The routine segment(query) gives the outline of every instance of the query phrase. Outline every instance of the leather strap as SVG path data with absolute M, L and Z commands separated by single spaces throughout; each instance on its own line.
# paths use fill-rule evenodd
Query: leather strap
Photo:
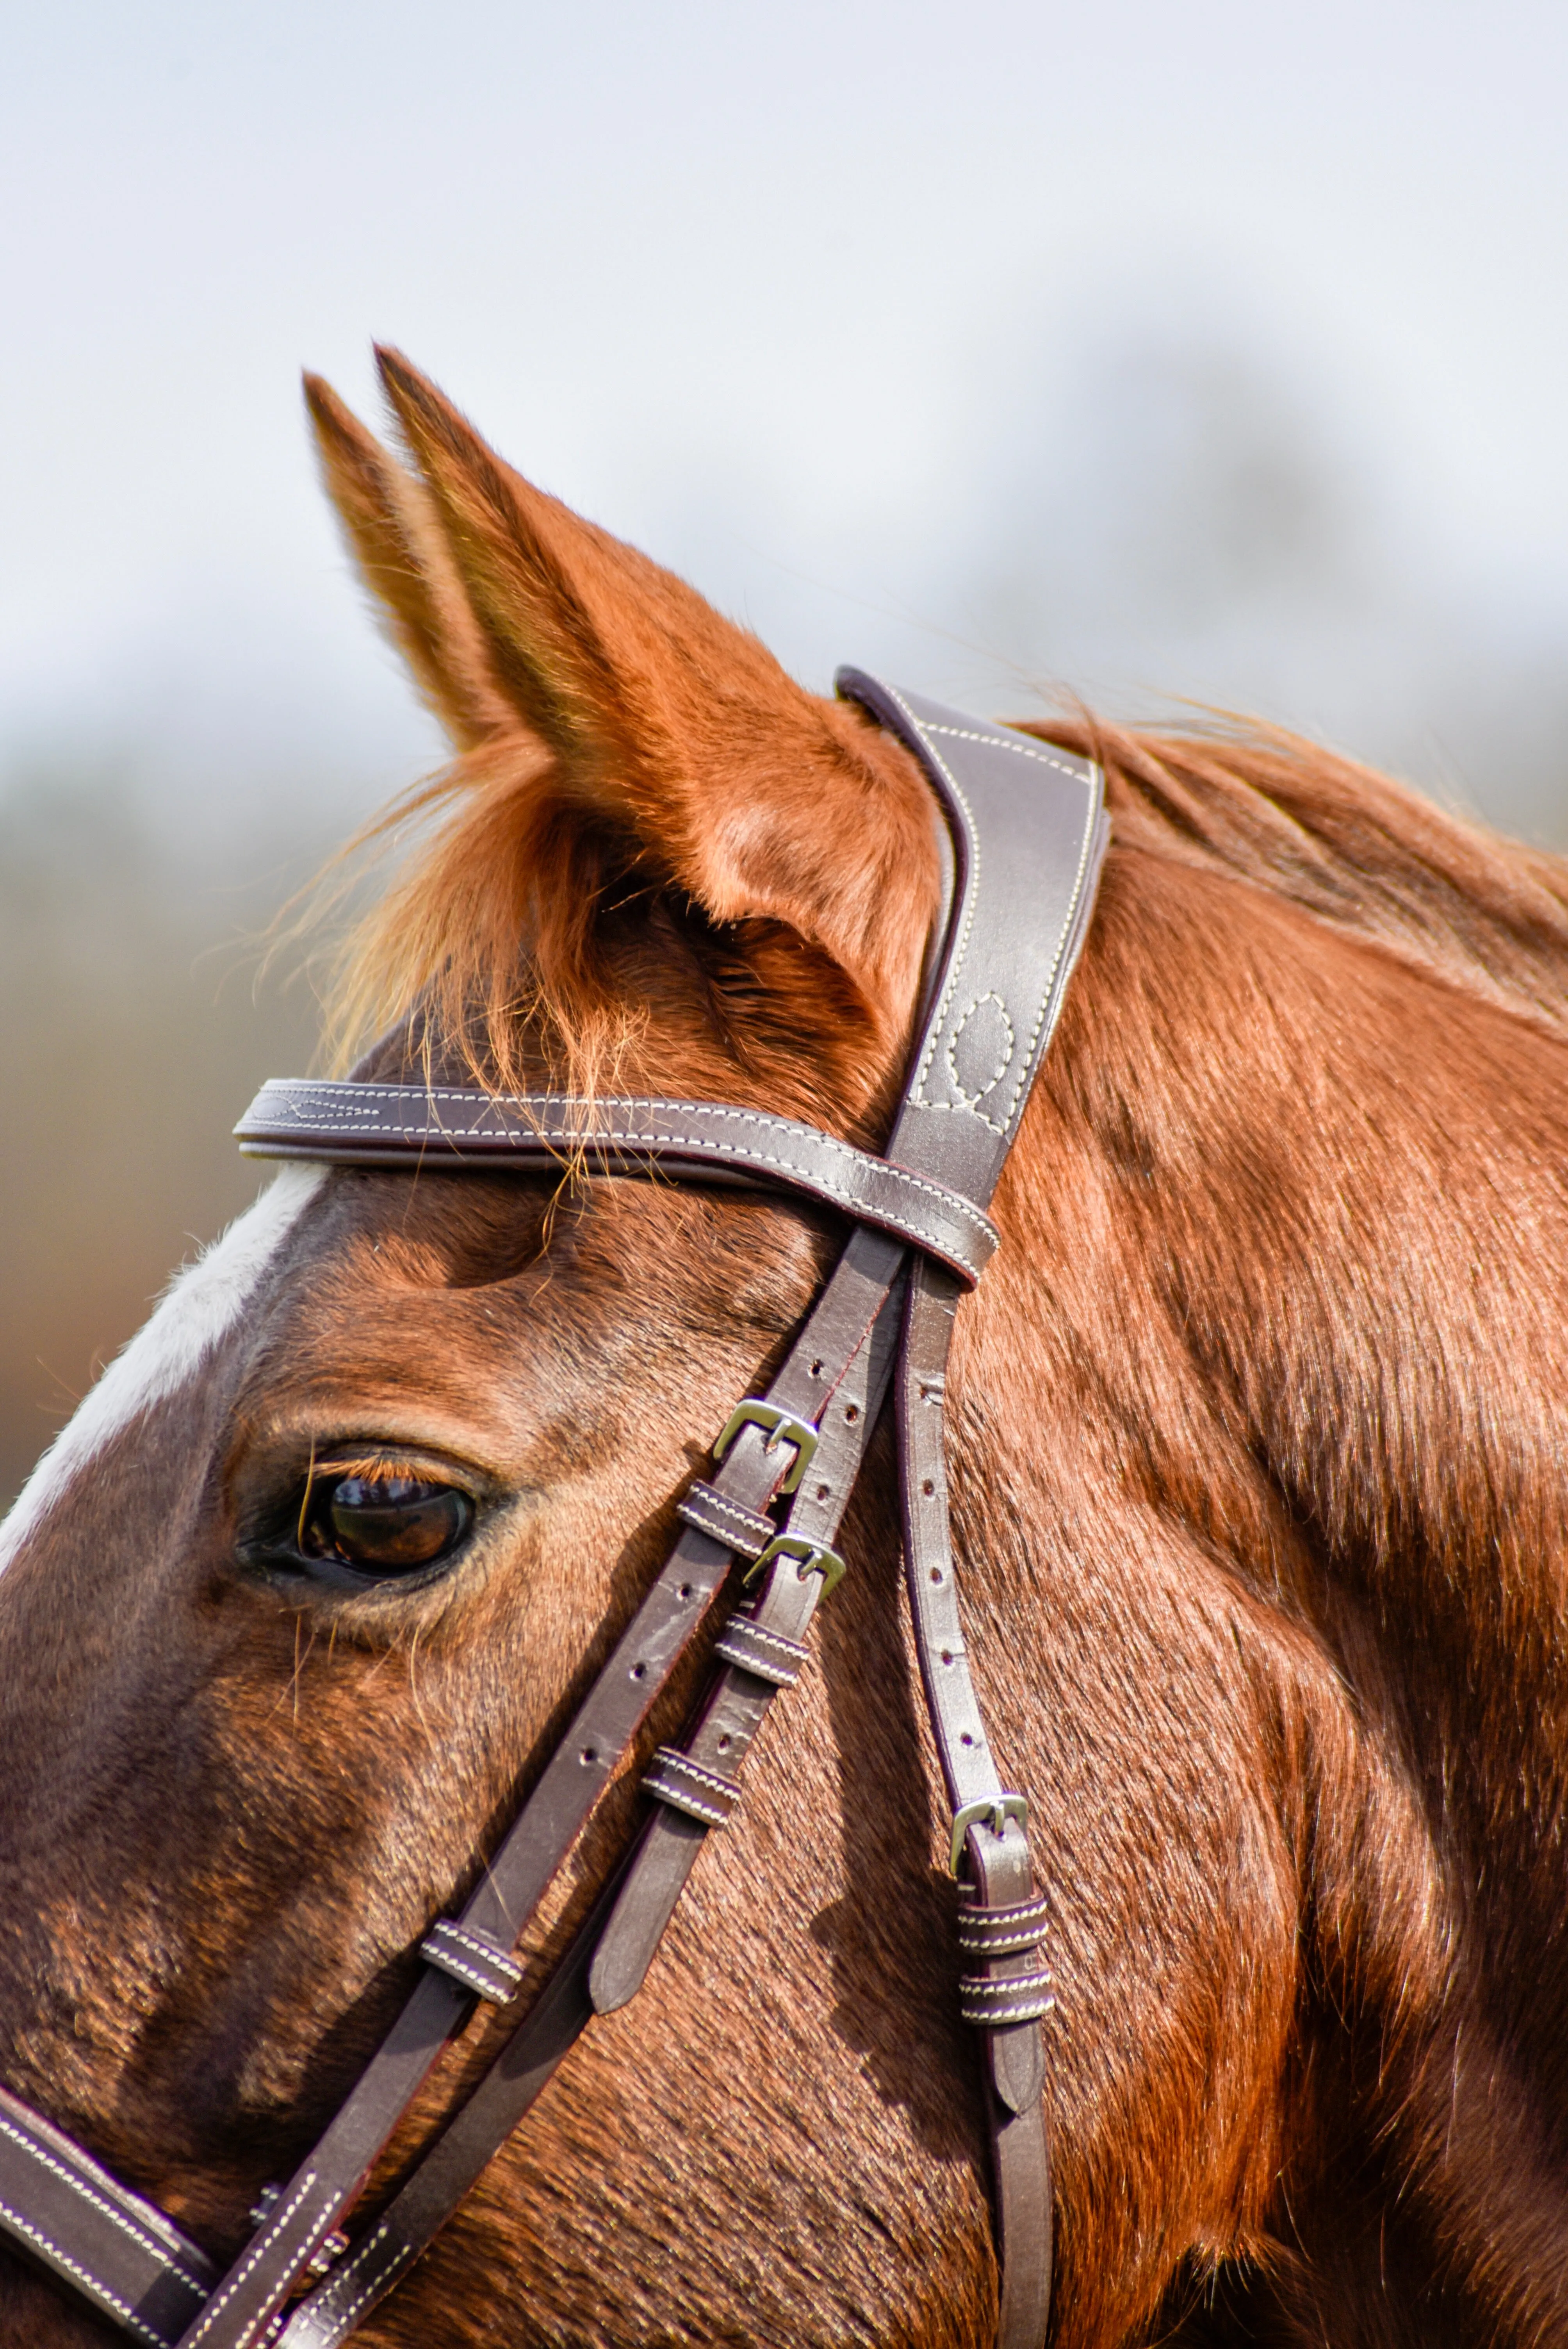
M 291 2317 L 279 2349 L 329 2349 L 357 2328 L 420 2256 L 516 2127 L 593 2016 L 626 2004 L 642 1982 L 709 1829 L 726 1821 L 703 1805 L 713 1778 L 730 1789 L 725 1818 L 738 1795 L 739 1767 L 783 1676 L 726 1661 L 681 1750 L 662 1749 L 646 1780 L 668 1778 L 671 1762 L 696 1775 L 696 1799 L 688 1808 L 664 1794 L 570 1952 L 490 2070 L 362 2242 Z M 827 1413 L 809 1487 L 790 1515 L 790 1532 L 808 1526 L 825 1540 L 835 1531 L 888 1392 L 903 1316 L 903 1287 L 894 1288 Z M 728 1632 L 764 1639 L 803 1661 L 805 1634 L 822 1595 L 822 1572 L 782 1552 L 758 1600 L 732 1616 Z
M 211 2291 L 217 2273 L 214 2264 L 164 2213 L 124 2188 L 60 2131 L 0 2088 L 0 2217 L 20 2247 L 65 2282 L 101 2314 L 151 2349 L 170 2349 Z
M 505 1962 L 730 1569 L 732 1552 L 714 1537 L 687 1526 L 457 1920 L 467 1945 Z M 284 2187 L 262 2230 L 244 2248 L 180 2342 L 180 2349 L 248 2349 L 357 2195 L 368 2172 L 448 2042 L 469 2018 L 478 1985 L 453 1967 L 450 1942 L 444 1940 L 397 2022 L 317 2145 Z M 713 1489 L 748 1513 L 762 1513 L 819 1439 L 814 1423 L 830 1406 L 898 1273 L 903 1251 L 877 1231 L 861 1227 L 851 1239 L 762 1403 L 762 1417 L 742 1423 L 713 1479 Z M 812 1459 L 811 1492 L 827 1485 L 843 1506 L 853 1476 L 822 1472 Z M 769 1416 L 799 1431 L 796 1439 L 762 1424 Z
M 235 1129 L 243 1154 L 402 1169 L 422 1165 L 444 1172 L 473 1169 L 613 1174 L 645 1174 L 656 1167 L 708 1179 L 727 1174 L 812 1198 L 934 1255 L 972 1287 L 995 1247 L 995 1230 L 968 1197 L 926 1171 L 913 1171 L 787 1118 L 734 1106 L 641 1097 L 606 1097 L 594 1103 L 562 1095 L 499 1095 L 464 1089 L 276 1079 L 264 1084 Z
M 1052 2002 L 1034 1940 L 995 1928 L 988 1920 L 1038 1920 L 1023 1798 L 1004 1786 L 992 1755 L 967 1664 L 950 1538 L 943 1423 L 946 1362 L 956 1291 L 939 1269 L 921 1265 L 913 1277 L 897 1390 L 906 1578 L 927 1709 L 954 1817 L 953 1868 L 969 1868 L 959 1942 L 976 1971 L 966 1975 L 959 1990 L 965 2019 L 981 2024 L 1002 2276 L 997 2349 L 1042 2349 L 1048 2313 L 1051 2251 L 1050 2171 L 1043 2107 L 1043 2055 L 1037 2023 Z
M 830 1545 L 892 1370 L 897 1308 L 888 1299 L 913 1248 L 898 1385 L 906 1554 L 923 1678 L 954 1813 L 954 1865 L 967 1864 L 961 2010 L 984 2031 L 1004 2270 L 1000 2349 L 1038 2349 L 1048 2303 L 1050 2218 L 1037 2018 L 1049 2004 L 1021 1800 L 1003 1787 L 988 1756 L 959 1635 L 946 1515 L 941 1405 L 953 1308 L 996 1244 L 985 1211 L 1019 1121 L 1086 926 L 1106 833 L 1095 771 L 1064 755 L 845 670 L 838 682 L 923 761 L 950 825 L 954 907 L 932 968 L 920 1045 L 886 1159 L 793 1123 L 731 1106 L 637 1099 L 600 1103 L 375 1085 L 269 1084 L 240 1127 L 247 1154 L 375 1165 L 510 1166 L 621 1174 L 672 1167 L 702 1180 L 772 1184 L 842 1210 L 857 1227 L 767 1397 L 745 1399 L 716 1445 L 717 1475 L 692 1489 L 676 1547 L 459 1918 L 437 1920 L 421 1946 L 428 1966 L 397 2023 L 326 2133 L 214 2290 L 211 2265 L 174 2228 L 12 2098 L 0 2112 L 0 2225 L 133 2335 L 177 2349 L 240 2349 L 277 2329 L 276 2312 L 335 2226 L 439 2052 L 480 1994 L 504 2003 L 518 1984 L 515 1942 L 738 1556 L 767 1575 L 756 1605 L 737 1614 L 718 1644 L 719 1678 L 686 1744 L 663 1751 L 646 1782 L 658 1806 L 567 1957 L 492 2069 L 370 2235 L 297 2310 L 284 2337 L 295 2349 L 346 2337 L 410 2262 L 557 2066 L 594 2009 L 621 2004 L 641 1981 L 703 1838 L 739 1795 L 735 1771 L 775 1692 L 799 1671 L 811 1613 L 841 1565 Z M 783 1525 L 769 1513 L 781 1495 L 796 1495 Z
M 838 690 L 861 703 L 921 759 L 944 801 L 954 830 L 958 905 L 932 1017 L 889 1146 L 889 1156 L 953 1185 L 985 1208 L 1016 1133 L 1085 936 L 1109 835 L 1097 770 L 1065 754 L 844 669 Z M 954 1816 L 952 1866 L 968 1865 L 967 1911 L 1018 1910 L 1035 1896 L 1024 1798 L 1003 1785 L 992 1759 L 966 1661 L 951 1546 L 943 1414 L 956 1285 L 928 1257 L 913 1267 L 897 1391 L 904 1554 L 915 1641 L 929 1715 Z M 960 1997 L 964 2012 L 982 2024 L 1001 2274 L 997 2349 L 1042 2349 L 1048 2320 L 1052 2223 L 1039 2019 L 1049 2007 L 1048 1977 L 1028 1946 L 1006 1951 L 988 1940 Z
M 1048 2315 L 1052 2220 L 1038 2018 L 1050 2005 L 1048 1981 L 1037 1955 L 1045 1910 L 1035 1898 L 1021 1801 L 1003 1788 L 991 1761 L 963 1650 L 948 1530 L 942 1406 L 956 1282 L 925 1261 L 912 1278 L 900 1379 L 900 1424 L 908 1569 L 917 1650 L 955 1816 L 986 1806 L 963 1831 L 975 1880 L 967 1888 L 960 1939 L 977 1971 L 962 1979 L 961 2012 L 984 2028 L 1002 2282 L 997 2349 L 1039 2349 Z M 925 1163 L 958 1156 L 973 1194 L 986 1203 L 1020 1120 L 1082 938 L 1107 836 L 1094 771 L 1042 751 L 1036 767 L 1057 768 L 1080 789 L 1062 834 L 1041 859 L 1022 858 L 982 874 L 977 825 L 991 837 L 1015 801 L 1039 789 L 1041 776 L 1015 764 L 1021 738 L 982 727 L 955 729 L 949 714 L 875 687 L 873 708 L 947 783 L 958 866 L 957 910 L 894 1143 Z M 738 1772 L 773 1695 L 797 1664 L 825 1575 L 781 1557 L 757 1607 L 732 1616 L 726 1664 L 683 1751 L 661 1750 L 647 1783 L 657 1799 L 592 1951 L 583 1939 L 568 1963 L 586 1968 L 587 2004 L 573 1991 L 574 2026 L 563 2045 L 552 2021 L 537 2025 L 555 2067 L 593 2012 L 613 2012 L 636 1993 L 708 1832 L 727 1820 L 738 1795 Z M 527 2108 L 519 2095 L 502 2095 L 497 2066 L 346 2269 L 310 2296 L 284 2335 L 285 2349 L 322 2349 L 346 2337 L 416 2260 Z M 831 1542 L 853 1474 L 834 1480 L 819 1515 L 808 1495 L 790 1511 L 789 1532 L 806 1547 Z M 723 1532 L 740 1556 L 757 1558 L 759 1525 L 727 1515 Z M 891 1365 L 891 1312 L 873 1333 L 876 1410 Z M 956 732 L 963 744 L 967 798 L 934 747 Z M 543 2084 L 533 2056 L 510 2065 L 531 2104 Z M 699 1487 L 687 1520 L 713 1525 L 711 1488 Z M 971 976 L 977 952 L 991 983 L 979 993 Z M 840 689 L 858 689 L 871 681 L 844 676 Z M 779 1656 L 785 1671 L 749 1668 Z M 532 2016 L 518 2040 L 534 2043 Z M 840 1402 L 851 1408 L 851 1377 Z M 909 1419 L 914 1395 L 924 1417 Z

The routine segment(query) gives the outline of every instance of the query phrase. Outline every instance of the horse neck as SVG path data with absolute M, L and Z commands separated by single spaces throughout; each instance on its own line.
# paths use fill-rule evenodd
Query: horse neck
M 1559 1268 L 1567 1261 L 1568 1049 L 1541 1026 L 1252 889 L 1148 856 L 1112 857 L 1095 936 L 1025 1141 L 996 1206 L 1009 1237 L 954 1362 L 958 1513 L 993 1612 L 1032 1647 L 1037 1685 L 1064 1671 L 1051 1609 L 1083 1615 L 1086 1572 L 1135 1692 L 1140 1624 L 1162 1623 L 1199 1681 L 1216 1615 L 1226 1617 L 1261 1716 L 1253 1757 L 1295 1837 L 1339 1879 L 1314 1895 L 1354 1906 L 1391 1980 L 1413 1965 L 1437 1999 L 1468 1927 L 1482 1972 L 1526 1930 L 1551 1938 L 1562 1901 L 1554 1826 L 1568 1800 L 1568 1695 L 1553 1665 L 1564 1608 L 1563 1404 L 1568 1371 Z M 1568 2044 L 1568 1980 L 1530 1985 L 1542 2054 Z

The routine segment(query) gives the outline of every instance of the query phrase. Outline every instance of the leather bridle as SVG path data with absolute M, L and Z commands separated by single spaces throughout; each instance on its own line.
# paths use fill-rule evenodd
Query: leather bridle
M 1051 1033 L 1091 911 L 1108 832 L 1098 771 L 1073 757 L 844 669 L 837 687 L 914 753 L 935 792 L 951 846 L 949 884 L 910 1074 L 883 1158 L 782 1117 L 705 1102 L 518 1096 L 375 1082 L 269 1082 L 236 1129 L 248 1155 L 448 1172 L 469 1169 L 736 1176 L 841 1210 L 852 1233 L 765 1396 L 742 1399 L 713 1446 L 716 1469 L 677 1502 L 681 1536 L 459 1914 L 435 1920 L 419 1945 L 423 1971 L 401 2013 L 316 2146 L 254 2214 L 254 2231 L 225 2274 L 159 2209 L 121 2186 L 59 2130 L 0 2089 L 0 2230 L 129 2336 L 156 2349 L 327 2349 L 348 2337 L 405 2275 L 521 2119 L 590 2022 L 634 1996 L 706 1838 L 734 1813 L 741 1764 L 773 1699 L 806 1665 L 812 1614 L 844 1568 L 831 1544 L 890 1390 L 896 1413 L 906 1578 L 924 1692 L 953 1814 L 950 1864 L 959 1881 L 960 2011 L 981 2044 L 1003 2280 L 997 2349 L 1041 2349 L 1049 2303 L 1051 2215 L 1039 2021 L 1052 2004 L 1022 1795 L 1004 1786 L 989 1751 L 968 1668 L 954 1583 L 945 1485 L 943 1390 L 954 1309 L 997 1244 L 986 1210 Z M 480 1999 L 505 2007 L 524 1986 L 518 1940 L 737 1565 L 741 1592 L 715 1643 L 716 1673 L 679 1746 L 659 1746 L 642 1779 L 648 1814 L 568 1950 L 473 2091 L 376 2221 L 350 2245 L 339 2227 L 430 2069 Z

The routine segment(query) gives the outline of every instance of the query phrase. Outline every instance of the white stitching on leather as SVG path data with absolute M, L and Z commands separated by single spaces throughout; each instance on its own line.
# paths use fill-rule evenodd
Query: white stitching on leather
M 211 2327 L 224 2306 L 232 2298 L 284 2230 L 317 2181 L 315 2172 L 308 2171 L 293 2198 L 258 2236 L 246 2261 L 220 2292 L 208 2302 L 201 2319 L 188 2337 L 192 2349 Z M 261 2320 L 253 2318 L 242 2333 L 236 2349 L 244 2349 Z M 323 2219 L 330 2215 L 336 2199 L 332 2195 L 324 2209 Z
M 948 1038 L 944 1056 L 954 1086 L 965 1108 L 1001 1137 L 1007 1131 L 979 1106 L 985 1093 L 1003 1077 L 1016 1053 L 1016 1032 L 1003 998 L 993 988 L 973 999 L 960 1017 Z M 972 1092 L 960 1077 L 955 1058 L 957 1046 L 970 1019 L 984 1002 L 995 1002 L 1001 1012 L 1007 1036 L 1007 1050 L 985 1083 Z
M 317 2313 L 331 2313 L 333 2322 L 346 2325 L 396 2278 L 401 2266 L 408 2264 L 410 2247 L 400 2243 L 389 2265 L 374 2277 L 368 2285 L 346 2306 L 334 2306 L 333 2298 L 391 2234 L 389 2224 L 384 2220 L 367 2239 L 336 2271 L 317 2304 Z
M 697 1817 L 711 1826 L 723 1827 L 728 1825 L 730 1813 L 707 1802 L 699 1795 L 686 1789 L 648 1785 L 645 1789 L 653 1797 L 664 1803 L 666 1806 Z
M 456 1920 L 440 1918 L 431 1930 L 458 1940 L 465 1949 L 486 1963 L 493 1964 L 500 1973 L 511 1976 L 520 1984 L 523 1977 L 523 1968 L 510 1955 Z
M 1026 738 L 1014 739 L 1014 729 L 999 727 L 994 735 L 928 722 L 923 730 L 929 733 L 939 733 L 955 739 L 1006 750 L 1048 766 L 1080 784 L 1085 781 L 1081 774 Z
M 951 1109 L 952 1105 L 925 1101 L 924 1082 L 967 953 L 974 908 L 979 895 L 980 854 L 978 832 L 970 805 L 951 768 L 929 738 L 937 733 L 1007 750 L 1053 767 L 1083 786 L 1085 778 L 1022 739 L 1013 740 L 999 728 L 995 734 L 926 723 L 918 719 L 896 688 L 885 688 L 912 727 L 927 743 L 930 753 L 957 800 L 969 824 L 974 851 L 973 881 L 964 927 L 952 960 L 950 981 L 933 1018 L 930 1046 L 922 1061 L 909 1096 L 926 1109 Z M 1035 1051 L 1052 999 L 1062 956 L 1075 926 L 1089 855 L 1098 827 L 1086 824 L 1078 870 L 1033 1028 L 1023 1058 L 1019 1078 L 1007 1106 L 1005 1123 L 994 1130 L 1007 1133 L 1034 1062 Z M 1092 780 L 1087 786 L 1092 798 Z
M 603 1126 L 581 1133 L 536 1127 L 520 1133 L 504 1127 L 449 1129 L 437 1125 L 386 1122 L 370 1130 L 344 1115 L 336 1129 L 374 1139 L 377 1135 L 418 1140 L 491 1139 L 511 1143 L 591 1149 L 604 1144 L 685 1149 L 729 1160 L 741 1159 L 773 1167 L 814 1187 L 823 1180 L 812 1168 L 773 1151 L 748 1149 L 737 1143 L 656 1130 L 642 1132 Z M 994 1230 L 985 1214 L 958 1194 L 886 1160 L 877 1159 L 824 1133 L 812 1133 L 813 1143 L 846 1162 L 854 1170 L 889 1182 L 894 1190 L 919 1191 L 972 1226 L 977 1237 L 989 1241 Z M 314 1096 L 330 1112 L 345 1094 L 391 1101 L 408 1099 L 473 1101 L 472 1093 L 447 1090 L 420 1094 L 416 1088 L 323 1087 L 285 1081 L 292 1098 Z M 889 1215 L 898 1227 L 946 1254 L 944 1236 L 902 1204 L 896 1210 L 851 1192 L 846 1197 L 830 1191 L 829 1195 L 852 1214 Z M 665 1103 L 628 1097 L 626 1106 L 667 1106 L 690 1116 L 712 1116 L 789 1133 L 791 1123 L 738 1108 L 678 1101 Z M 486 1103 L 500 1108 L 526 1104 L 526 1096 L 485 1096 Z M 310 1122 L 316 1128 L 335 1123 L 325 1113 Z
M 456 1977 L 491 2002 L 504 2005 L 512 1992 L 498 1996 L 495 1977 L 480 1972 L 472 1964 L 443 1947 L 438 1955 L 421 1950 L 425 1961 L 438 1970 Z
M 930 752 L 962 810 L 968 826 L 973 861 L 961 931 L 953 954 L 945 988 L 931 1020 L 929 1042 L 909 1091 L 909 1099 L 926 1108 L 937 1106 L 925 1101 L 924 1083 L 965 964 L 979 889 L 981 854 L 979 834 L 970 804 L 949 763 L 929 740 L 930 730 L 922 723 L 896 688 L 886 688 L 913 730 L 926 742 Z
M 727 1826 L 741 1793 L 738 1784 L 669 1748 L 657 1753 L 643 1782 L 645 1792 L 677 1809 L 687 1809 L 713 1826 Z M 702 1795 L 686 1783 L 688 1776 L 701 1788 L 709 1788 L 721 1798 L 722 1806 L 703 1802 Z M 660 1784 L 660 1770 L 667 1771 L 671 1784 Z
M 727 1520 L 733 1531 L 744 1533 L 752 1556 L 758 1556 L 772 1538 L 776 1529 L 769 1518 L 728 1499 L 703 1479 L 677 1502 L 677 1513 L 697 1531 L 704 1531 L 728 1544 L 729 1536 L 719 1529 Z
M 683 1779 L 688 1773 L 720 1796 L 739 1797 L 738 1783 L 710 1767 L 697 1762 L 686 1754 L 666 1750 L 656 1755 L 653 1768 L 665 1767 L 672 1770 L 676 1779 Z
M 1054 1993 L 1040 1999 L 1028 2001 L 1021 2007 L 988 2008 L 983 2013 L 969 2011 L 961 2007 L 961 2019 L 974 2026 L 985 2028 L 999 2023 L 1037 2021 L 1055 2010 L 1057 2002 Z
M 98 2277 L 51 2240 L 41 2230 L 5 2204 L 0 2202 L 0 2214 L 15 2231 L 36 2244 L 116 2313 L 122 2323 L 158 2349 L 173 2349 L 172 2344 L 137 2315 L 131 2306 L 114 2294 Z
M 743 1618 L 726 1626 L 725 1637 L 738 1630 L 743 1636 L 780 1651 L 789 1659 L 801 1660 L 809 1659 L 810 1650 L 806 1645 L 768 1629 L 749 1619 Z
M 181 2268 L 168 2249 L 88 2185 L 25 2131 L 0 2117 L 0 2133 L 20 2147 L 28 2157 L 60 2178 L 71 2190 L 100 2212 L 187 2287 L 199 2301 L 205 2298 L 205 2287 Z

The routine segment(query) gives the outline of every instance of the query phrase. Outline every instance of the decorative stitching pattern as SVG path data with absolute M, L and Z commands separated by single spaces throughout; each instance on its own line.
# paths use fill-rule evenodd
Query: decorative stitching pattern
M 1084 776 L 1026 738 L 1016 737 L 1012 728 L 999 728 L 985 733 L 932 722 L 925 725 L 924 730 L 930 733 L 939 733 L 950 738 L 1003 749 L 1052 768 L 1081 784 Z
M 959 1019 L 949 1039 L 944 1053 L 954 1086 L 969 1108 L 997 1133 L 1005 1131 L 977 1106 L 988 1091 L 1002 1078 L 1014 1059 L 1017 1037 L 1004 1000 L 993 988 L 972 1001 Z M 970 1020 L 984 1003 L 995 1003 L 999 1009 L 1006 1030 L 1006 1047 L 986 1082 L 972 1089 L 965 1083 L 956 1063 L 957 1048 Z
M 316 2173 L 308 2170 L 294 2196 L 257 2238 L 247 2259 L 207 2305 L 201 2319 L 188 2337 L 191 2349 L 204 2336 L 230 2300 L 234 2296 L 279 2238 L 317 2182 Z M 236 2349 L 244 2349 L 262 2320 L 259 2316 L 248 2322 L 236 2343 Z M 337 2198 L 331 2196 L 317 2220 L 317 2230 L 331 2217 Z
M 521 1982 L 524 1971 L 509 1953 L 457 1920 L 442 1918 L 432 1930 L 458 1940 L 463 1947 L 487 1962 L 494 1964 L 500 1971 L 513 1976 Z
M 959 1985 L 962 2020 L 984 2027 L 1000 2022 L 1037 2021 L 1055 2006 L 1051 1975 L 1043 1970 L 1002 1977 L 961 1977 Z
M 20 2147 L 30 2158 L 57 2176 L 67 2188 L 106 2217 L 138 2246 L 175 2276 L 199 2301 L 205 2299 L 206 2288 L 178 2264 L 175 2255 L 47 2151 L 38 2141 L 6 2120 L 0 2119 L 0 2133 Z
M 961 2007 L 960 2019 L 974 2027 L 989 2028 L 1009 2023 L 1037 2022 L 1056 2010 L 1057 2002 L 1055 1994 L 1047 1993 L 1037 1999 L 1028 1999 L 1015 2006 L 989 2007 L 983 2013 L 975 2013 Z
M 600 1146 L 690 1151 L 700 1155 L 769 1166 L 820 1192 L 830 1187 L 822 1173 L 776 1150 L 754 1149 L 706 1135 L 617 1127 L 613 1123 L 573 1131 L 563 1123 L 554 1132 L 542 1125 L 521 1132 L 504 1126 L 450 1128 L 438 1124 L 384 1122 L 373 1131 L 352 1118 L 352 1096 L 393 1102 L 410 1101 L 481 1102 L 488 1108 L 529 1107 L 529 1096 L 489 1096 L 459 1090 L 296 1082 L 284 1079 L 265 1085 L 293 1111 L 294 1130 L 308 1135 L 322 1129 L 414 1142 L 482 1140 L 525 1147 L 590 1149 Z M 670 1109 L 694 1120 L 705 1116 L 786 1134 L 809 1134 L 813 1145 L 864 1178 L 923 1195 L 969 1227 L 989 1255 L 996 1244 L 994 1227 L 983 1212 L 956 1192 L 830 1135 L 763 1113 L 719 1104 L 615 1096 L 617 1109 Z M 896 1211 L 901 1228 L 939 1252 L 947 1251 L 947 1237 L 905 1206 Z M 847 1184 L 830 1194 L 851 1211 L 894 1216 L 894 1209 Z M 304 1099 L 319 1104 L 321 1113 L 305 1120 L 293 1106 Z M 290 1118 L 277 1115 L 262 1123 L 286 1129 Z M 539 1096 L 569 1106 L 574 1105 L 574 1096 Z
M 965 1935 L 961 1928 L 959 1937 L 959 1947 L 967 1955 L 995 1958 L 1018 1954 L 1038 1947 L 1044 1930 L 1040 1926 L 1025 1924 L 982 1939 Z
M 113 2309 L 122 2324 L 159 2349 L 174 2349 L 168 2338 L 146 2323 L 139 2315 L 85 2267 L 57 2246 L 38 2228 L 5 2203 L 0 2203 L 0 2213 L 16 2232 L 33 2242 L 67 2271 L 106 2306 Z
M 884 688 L 923 743 L 962 810 L 968 828 L 973 862 L 963 928 L 950 964 L 948 982 L 932 1019 L 930 1040 L 908 1096 L 929 1110 L 950 1110 L 952 1105 L 929 1102 L 925 1097 L 925 1081 L 967 954 L 981 871 L 978 831 L 968 799 L 932 738 L 936 734 L 1004 749 L 1057 770 L 1092 792 L 1092 783 L 1024 739 L 1012 739 L 1004 729 L 983 732 L 921 721 L 897 689 Z M 982 1121 L 1004 1136 L 1009 1133 L 1034 1063 L 1035 1052 L 1055 991 L 1056 982 L 1068 940 L 1072 936 L 1097 826 L 1086 825 L 1078 865 L 1034 1025 L 1027 1040 L 1019 1077 L 1000 1127 L 987 1116 Z

